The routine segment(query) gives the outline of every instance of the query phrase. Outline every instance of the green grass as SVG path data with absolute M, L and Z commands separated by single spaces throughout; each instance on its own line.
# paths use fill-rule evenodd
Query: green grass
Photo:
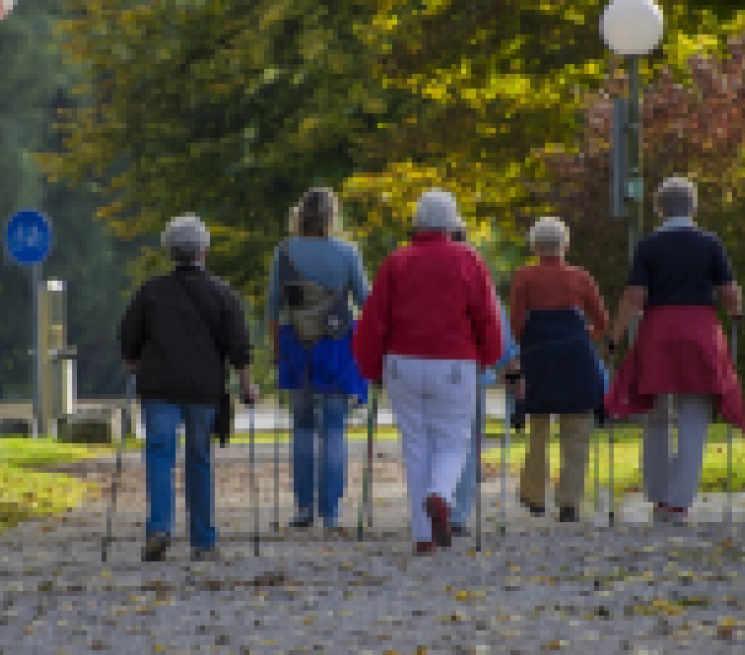
M 36 516 L 55 514 L 80 504 L 87 495 L 97 495 L 96 485 L 83 483 L 69 476 L 34 470 L 38 467 L 115 453 L 118 445 L 98 445 L 94 446 L 63 444 L 49 438 L 2 438 L 0 442 L 0 530 Z M 618 426 L 614 431 L 614 488 L 617 495 L 641 491 L 641 477 L 639 469 L 640 430 L 634 426 Z M 726 445 L 727 425 L 711 425 L 699 490 L 707 492 L 726 491 L 727 459 Z M 594 431 L 591 442 L 586 491 L 592 495 L 595 475 L 595 446 L 599 445 L 601 486 L 608 485 L 608 429 Z M 488 418 L 483 457 L 485 463 L 499 466 L 501 462 L 501 439 L 504 421 Z M 745 446 L 738 432 L 733 440 L 733 491 L 745 491 Z M 508 460 L 512 473 L 518 473 L 525 457 L 526 435 L 513 432 Z M 552 438 L 549 449 L 551 479 L 556 481 L 560 464 L 560 447 L 556 435 L 559 427 L 552 425 Z M 376 430 L 376 441 L 390 441 L 399 439 L 398 430 L 387 427 Z M 348 438 L 354 440 L 367 439 L 367 428 L 363 426 L 349 430 Z M 256 444 L 270 444 L 274 442 L 275 434 L 270 432 L 256 434 Z M 126 441 L 126 449 L 132 452 L 141 450 L 142 442 L 131 436 Z M 232 443 L 245 444 L 250 440 L 246 433 L 232 436 Z M 278 431 L 275 436 L 280 443 L 288 443 L 290 436 L 286 431 Z
M 79 505 L 85 498 L 97 493 L 96 486 L 65 475 L 34 470 L 34 467 L 57 463 L 69 462 L 99 455 L 103 450 L 81 446 L 61 444 L 52 439 L 2 438 L 0 442 L 0 530 L 13 526 L 30 518 L 55 514 Z

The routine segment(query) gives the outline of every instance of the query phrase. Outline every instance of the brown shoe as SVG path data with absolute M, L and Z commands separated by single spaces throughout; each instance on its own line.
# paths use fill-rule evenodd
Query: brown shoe
M 436 552 L 437 547 L 435 543 L 431 541 L 426 541 L 424 542 L 417 542 L 415 548 L 415 554 L 430 554 Z
M 530 512 L 532 516 L 536 516 L 541 517 L 545 515 L 545 506 L 543 505 L 534 504 L 521 495 L 520 494 L 519 499 L 520 503 L 527 508 Z
M 449 509 L 445 501 L 437 495 L 432 494 L 427 498 L 426 505 L 426 511 L 431 520 L 433 538 L 438 547 L 447 548 L 451 547 L 451 529 L 449 515 Z

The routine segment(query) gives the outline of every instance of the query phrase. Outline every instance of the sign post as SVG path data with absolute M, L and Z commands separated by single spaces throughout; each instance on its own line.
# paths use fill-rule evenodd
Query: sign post
M 41 409 L 41 370 L 43 363 L 41 355 L 41 337 L 39 321 L 39 292 L 41 281 L 41 266 L 48 256 L 52 246 L 52 228 L 51 221 L 39 211 L 34 209 L 22 209 L 14 214 L 5 224 L 4 233 L 4 242 L 8 254 L 16 264 L 31 267 L 32 301 L 32 333 L 34 341 L 33 404 L 33 437 L 37 439 L 39 432 L 46 427 L 40 425 Z

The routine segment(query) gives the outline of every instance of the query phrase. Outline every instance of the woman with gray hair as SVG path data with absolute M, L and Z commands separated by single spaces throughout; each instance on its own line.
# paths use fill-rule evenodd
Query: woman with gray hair
M 530 246 L 539 259 L 538 265 L 521 267 L 514 273 L 511 292 L 511 320 L 513 335 L 520 348 L 520 367 L 523 374 L 516 398 L 525 404 L 518 410 L 529 415 L 530 429 L 528 450 L 519 485 L 519 500 L 536 516 L 545 514 L 546 467 L 546 448 L 550 435 L 550 414 L 558 415 L 562 465 L 556 496 L 560 522 L 579 521 L 579 507 L 584 494 L 585 475 L 589 452 L 589 440 L 594 414 L 601 406 L 604 392 L 603 367 L 592 339 L 598 339 L 608 327 L 609 319 L 596 283 L 590 274 L 583 269 L 566 264 L 564 258 L 569 242 L 569 232 L 563 221 L 546 216 L 534 224 L 529 234 Z M 586 326 L 585 316 L 592 320 L 592 328 Z
M 322 517 L 326 528 L 337 529 L 339 521 L 339 503 L 344 494 L 347 458 L 345 432 L 349 396 L 356 396 L 361 403 L 367 400 L 367 386 L 361 377 L 351 353 L 351 341 L 354 324 L 348 298 L 350 289 L 356 306 L 362 307 L 367 295 L 367 282 L 360 255 L 354 246 L 334 236 L 338 229 L 339 202 L 329 188 L 311 188 L 290 212 L 288 228 L 291 238 L 277 247 L 270 277 L 270 286 L 266 301 L 266 316 L 274 344 L 279 389 L 291 390 L 293 425 L 293 480 L 298 512 L 289 527 L 307 528 L 315 521 L 314 490 L 318 486 L 318 514 Z M 314 480 L 315 467 L 314 440 L 316 432 L 322 445 L 320 480 Z M 280 327 L 279 318 L 282 309 L 287 309 L 289 321 Z M 315 399 L 319 399 L 320 413 L 315 412 Z
M 354 353 L 363 375 L 369 380 L 378 381 L 385 375 L 385 384 L 401 435 L 411 509 L 412 532 L 416 553 L 429 553 L 451 545 L 450 513 L 453 497 L 471 442 L 471 427 L 476 404 L 477 368 L 493 366 L 502 353 L 501 328 L 490 271 L 475 249 L 450 240 L 450 235 L 460 224 L 455 200 L 449 193 L 434 189 L 423 194 L 418 203 L 412 244 L 389 255 L 380 266 L 372 292 L 364 308 L 353 343 Z
M 145 454 L 148 513 L 143 561 L 160 561 L 169 545 L 173 524 L 174 497 L 172 475 L 177 449 L 177 428 L 183 422 L 185 430 L 185 487 L 190 539 L 194 560 L 214 557 L 218 535 L 214 523 L 214 485 L 211 460 L 211 437 L 217 411 L 225 386 L 227 360 L 239 371 L 244 397 L 253 402 L 259 394 L 249 379 L 250 343 L 239 298 L 225 282 L 207 272 L 205 262 L 209 244 L 209 232 L 198 217 L 190 215 L 173 219 L 163 232 L 162 243 L 176 267 L 171 273 L 151 278 L 137 291 L 122 320 L 119 331 L 122 353 L 129 369 L 137 372 L 137 393 L 140 398 L 146 435 Z
M 664 219 L 663 224 L 639 242 L 634 256 L 627 288 L 621 300 L 608 349 L 612 352 L 623 337 L 632 318 L 644 310 L 636 340 L 620 366 L 605 403 L 609 415 L 622 418 L 649 411 L 645 428 L 643 467 L 647 499 L 654 504 L 654 519 L 685 524 L 688 509 L 694 500 L 700 474 L 712 403 L 712 396 L 716 396 L 720 413 L 727 422 L 744 429 L 741 388 L 716 312 L 715 290 L 724 299 L 731 314 L 739 319 L 742 312 L 741 289 L 734 280 L 731 265 L 720 239 L 714 234 L 702 230 L 691 220 L 697 209 L 696 187 L 685 178 L 672 177 L 665 180 L 656 191 L 654 201 L 656 213 Z M 678 453 L 671 460 L 668 455 L 667 415 L 671 402 L 676 402 L 678 413 Z

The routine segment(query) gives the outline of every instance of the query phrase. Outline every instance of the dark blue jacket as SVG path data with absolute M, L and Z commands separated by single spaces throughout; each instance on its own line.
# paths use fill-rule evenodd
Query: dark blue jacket
M 608 386 L 608 374 L 594 344 L 588 334 L 584 317 L 578 309 L 531 310 L 526 323 L 520 345 L 521 369 L 526 379 L 526 400 L 515 404 L 515 424 L 519 426 L 524 419 L 525 414 L 574 414 L 594 410 L 601 424 L 604 420 L 603 411 L 603 398 Z

